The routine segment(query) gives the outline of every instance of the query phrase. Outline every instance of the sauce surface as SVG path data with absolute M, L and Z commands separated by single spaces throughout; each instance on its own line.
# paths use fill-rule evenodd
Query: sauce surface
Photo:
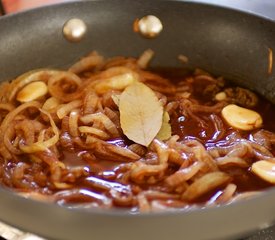
M 253 192 L 259 192 L 273 186 L 270 180 L 252 171 L 253 164 L 262 160 L 274 163 L 275 145 L 275 106 L 249 90 L 231 84 L 220 77 L 214 77 L 202 71 L 196 71 L 189 75 L 182 75 L 182 70 L 172 69 L 156 69 L 146 70 L 138 64 L 137 59 L 120 57 L 108 60 L 94 52 L 71 67 L 69 71 L 38 70 L 24 75 L 9 83 L 3 84 L 0 88 L 0 140 L 3 144 L 0 148 L 0 183 L 4 186 L 13 189 L 24 196 L 74 207 L 126 208 L 130 211 L 139 211 L 143 212 L 193 207 L 231 202 Z M 120 97 L 134 81 L 139 81 L 139 86 L 150 92 L 157 105 L 161 105 L 161 116 L 169 116 L 166 126 L 169 136 L 162 139 L 156 135 L 148 146 L 128 139 L 121 124 L 120 111 Z M 257 112 L 263 120 L 263 124 L 245 131 L 231 127 L 222 114 L 222 109 L 231 104 Z M 47 89 L 33 96 L 38 96 L 32 101 L 27 101 L 31 96 L 17 97 L 22 89 L 27 93 L 30 79 L 35 78 L 41 81 L 40 85 Z M 152 104 L 144 96 L 145 106 Z M 95 67 L 91 67 L 90 61 L 98 63 Z M 162 117 L 161 128 L 164 124 L 164 117 Z

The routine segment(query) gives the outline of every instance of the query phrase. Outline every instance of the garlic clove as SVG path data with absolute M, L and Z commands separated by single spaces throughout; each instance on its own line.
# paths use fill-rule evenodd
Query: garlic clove
M 224 92 L 220 92 L 215 95 L 215 100 L 220 101 L 222 101 L 226 99 L 227 97 L 226 93 Z
M 27 85 L 22 89 L 18 92 L 17 97 L 16 99 L 20 102 L 29 102 L 37 99 L 47 94 L 48 90 L 48 88 L 47 86 L 44 82 L 40 81 L 35 81 L 37 82 L 33 82 Z
M 223 108 L 221 113 L 223 118 L 228 124 L 234 128 L 241 130 L 246 130 L 246 131 L 255 129 L 261 127 L 261 126 L 263 122 L 262 117 L 256 112 L 252 110 L 237 106 L 238 105 L 230 104 Z
M 275 184 L 275 163 L 269 162 L 270 161 L 260 160 L 262 161 L 258 161 L 252 164 L 251 171 L 259 177 L 264 180 L 273 184 Z

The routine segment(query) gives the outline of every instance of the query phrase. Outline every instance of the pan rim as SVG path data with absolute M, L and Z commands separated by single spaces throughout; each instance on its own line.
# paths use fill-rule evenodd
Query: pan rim
M 195 212 L 197 214 L 201 213 L 205 213 L 217 211 L 222 211 L 222 209 L 227 209 L 227 211 L 238 206 L 243 207 L 247 204 L 252 204 L 256 206 L 259 201 L 269 196 L 275 196 L 275 189 L 266 190 L 259 195 L 245 200 L 239 201 L 229 204 L 219 206 L 211 207 L 207 207 L 184 210 L 157 212 L 141 213 L 129 214 L 129 211 L 125 211 L 120 209 L 88 209 L 90 210 L 80 208 L 78 209 L 71 209 L 66 206 L 61 206 L 55 203 L 43 202 L 31 199 L 27 199 L 23 197 L 18 195 L 15 191 L 10 190 L 0 187 L 0 193 L 7 194 L 12 198 L 16 198 L 20 202 L 29 202 L 36 206 L 34 207 L 54 208 L 55 209 L 60 208 L 64 209 L 73 213 L 78 212 L 81 214 L 89 214 L 110 216 L 121 217 L 132 217 L 139 218 L 143 217 L 150 218 L 154 218 L 160 216 L 164 217 L 167 216 L 184 215 L 187 217 Z M 275 26 L 274 20 L 252 12 L 248 12 L 241 10 L 228 7 L 219 6 L 212 4 L 204 3 L 192 2 L 188 0 L 184 2 L 177 0 L 173 0 L 169 2 L 174 2 L 182 4 L 193 5 L 203 5 L 211 8 L 220 9 L 236 12 L 247 15 L 253 16 L 260 20 L 271 23 Z M 100 2 L 104 3 L 106 1 L 83 1 L 79 0 L 77 1 L 73 1 L 35 8 L 35 9 L 28 10 L 17 13 L 7 15 L 0 18 L 0 26 L 3 19 L 8 19 L 15 16 L 19 17 L 23 15 L 42 10 L 46 8 L 58 8 L 64 5 L 81 4 L 85 4 L 88 2 Z M 122 0 L 112 0 L 115 1 L 126 2 L 128 1 Z M 166 3 L 169 1 L 161 1 Z M 7 222 L 9 224 L 7 221 L 3 220 L 3 222 Z
M 252 200 L 264 197 L 263 195 L 268 195 L 275 194 L 275 187 L 270 189 L 265 190 L 258 195 L 248 199 L 239 201 L 233 203 L 227 204 L 211 207 L 206 207 L 192 208 L 181 211 L 163 211 L 159 212 L 139 213 L 129 214 L 129 210 L 115 209 L 107 209 L 109 210 L 101 209 L 90 209 L 87 211 L 87 209 L 71 209 L 67 206 L 61 206 L 55 203 L 42 202 L 41 203 L 48 205 L 53 205 L 72 210 L 73 211 L 77 211 L 91 212 L 99 214 L 106 213 L 111 213 L 118 216 L 130 215 L 131 216 L 144 215 L 142 216 L 155 215 L 176 215 L 184 213 L 189 213 L 195 211 L 208 211 L 214 209 L 226 208 L 229 206 Z M 6 15 L 0 17 L 0 27 L 2 21 L 10 18 L 19 17 L 22 15 L 30 14 L 39 11 L 50 8 L 58 8 L 69 5 L 80 4 L 86 4 L 92 2 L 102 3 L 115 1 L 120 2 L 131 2 L 131 0 L 73 0 L 68 2 L 63 2 L 50 5 L 42 6 L 36 8 L 30 9 L 23 11 Z M 267 21 L 273 24 L 275 29 L 275 20 L 265 17 L 267 18 L 262 17 L 262 16 L 252 12 L 249 12 L 225 6 L 221 6 L 210 3 L 198 2 L 192 2 L 192 0 L 180 1 L 182 0 L 154 0 L 154 2 L 174 3 L 186 5 L 202 5 L 210 8 L 219 9 L 236 12 L 247 15 L 256 17 L 260 20 Z M 19 198 L 26 199 L 20 195 L 16 194 L 16 191 L 0 186 L 0 191 L 6 194 L 10 194 L 14 196 Z M 28 201 L 39 202 L 39 201 L 31 199 L 27 199 Z

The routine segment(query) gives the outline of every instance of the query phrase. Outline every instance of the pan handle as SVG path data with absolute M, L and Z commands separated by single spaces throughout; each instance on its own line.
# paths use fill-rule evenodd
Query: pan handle
M 0 16 L 7 14 L 6 13 L 2 0 L 0 0 Z

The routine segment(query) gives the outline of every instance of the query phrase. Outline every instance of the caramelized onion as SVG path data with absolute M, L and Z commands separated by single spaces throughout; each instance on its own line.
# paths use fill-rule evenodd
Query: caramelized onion
M 110 138 L 110 136 L 108 134 L 101 130 L 93 127 L 81 126 L 78 128 L 81 133 L 91 134 L 96 136 L 104 140 L 106 140 Z
M 178 185 L 185 181 L 189 180 L 190 179 L 200 170 L 203 165 L 203 163 L 201 162 L 195 162 L 194 164 L 186 168 L 182 168 L 173 174 L 166 178 L 165 182 L 170 186 L 173 187 Z
M 60 106 L 57 111 L 56 113 L 59 119 L 63 119 L 66 116 L 73 110 L 81 106 L 82 105 L 82 101 L 80 100 L 75 100 L 73 101 L 63 105 L 60 105 Z
M 90 69 L 95 67 L 103 63 L 103 57 L 99 55 L 95 52 L 94 51 L 91 55 L 83 58 L 79 61 L 72 65 L 69 69 L 69 71 L 76 74 L 80 73 L 84 71 L 90 70 Z
M 56 98 L 64 102 L 69 102 L 81 97 L 82 93 L 83 92 L 79 89 L 82 83 L 82 80 L 76 75 L 70 72 L 59 72 L 59 73 L 52 76 L 49 80 L 48 85 L 48 89 L 51 96 Z M 65 86 L 68 85 L 68 89 L 64 89 L 64 85 Z
M 94 122 L 99 122 L 103 124 L 106 130 L 111 133 L 113 137 L 118 137 L 119 135 L 119 133 L 116 126 L 105 114 L 99 113 L 94 113 L 96 114 L 91 114 L 81 117 L 81 121 L 85 124 L 90 124 Z
M 28 145 L 20 145 L 20 148 L 23 152 L 28 153 L 32 153 L 40 151 L 44 151 L 46 150 L 57 143 L 59 139 L 59 131 L 57 127 L 50 114 L 47 112 L 41 109 L 38 109 L 49 118 L 52 130 L 54 134 L 54 136 L 49 139 L 42 142 L 36 142 L 32 144 Z
M 184 200 L 185 199 L 191 201 L 216 188 L 229 182 L 232 179 L 226 173 L 220 172 L 213 172 L 207 174 L 203 176 L 197 180 L 192 184 L 189 187 L 184 193 L 182 196 Z
M 77 111 L 72 111 L 70 112 L 69 123 L 69 131 L 72 137 L 77 137 L 79 135 L 78 132 L 78 126 L 79 112 Z
M 197 71 L 187 76 L 179 76 L 177 71 L 171 73 L 162 68 L 157 72 L 143 70 L 148 67 L 154 51 L 148 49 L 139 59 L 123 57 L 117 57 L 106 60 L 95 52 L 83 58 L 67 71 L 62 70 L 40 69 L 25 73 L 9 83 L 5 83 L 0 86 L 0 162 L 0 183 L 6 187 L 15 189 L 21 195 L 39 200 L 55 202 L 75 208 L 125 208 L 129 210 L 141 212 L 186 209 L 230 203 L 253 195 L 255 190 L 260 191 L 274 185 L 272 174 L 275 157 L 275 138 L 274 127 L 271 120 L 275 115 L 274 107 L 249 90 L 225 84 L 221 77 L 216 78 L 203 71 Z M 263 125 L 256 125 L 261 129 L 252 131 L 249 127 L 245 132 L 234 128 L 236 124 L 227 124 L 233 115 L 241 115 L 239 106 L 232 108 L 230 114 L 225 116 L 222 111 L 228 108 L 229 104 L 239 104 L 250 109 L 263 119 Z M 127 129 L 134 129 L 138 125 L 138 130 L 126 135 Z M 145 144 L 133 135 L 149 140 Z M 249 122 L 245 116 L 239 116 L 240 119 Z M 157 121 L 151 114 L 158 113 Z
M 10 86 L 11 90 L 9 94 L 9 101 L 11 101 L 14 99 L 17 92 L 26 85 L 32 82 L 39 81 L 43 81 L 47 82 L 50 77 L 60 74 L 60 71 L 56 70 L 46 69 L 40 69 L 36 70 L 33 70 L 25 73 L 21 75 L 12 82 Z

